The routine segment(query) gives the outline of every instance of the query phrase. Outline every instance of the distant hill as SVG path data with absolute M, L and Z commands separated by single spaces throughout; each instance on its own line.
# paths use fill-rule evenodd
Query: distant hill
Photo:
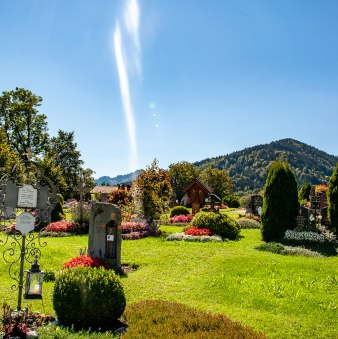
M 287 160 L 294 171 L 298 185 L 308 182 L 312 184 L 327 183 L 338 160 L 337 156 L 330 155 L 304 143 L 291 139 L 283 139 L 266 144 L 259 145 L 241 150 L 230 154 L 207 159 L 193 163 L 202 170 L 209 166 L 214 168 L 223 169 L 228 171 L 233 181 L 234 192 L 240 193 L 257 192 L 261 190 L 264 186 L 271 162 L 275 160 Z
M 134 172 L 124 175 L 119 175 L 115 177 L 112 178 L 108 176 L 103 176 L 97 179 L 95 179 L 96 184 L 98 185 L 102 185 L 102 183 L 108 184 L 111 186 L 115 186 L 119 184 L 126 183 L 133 181 L 145 170 L 139 169 Z

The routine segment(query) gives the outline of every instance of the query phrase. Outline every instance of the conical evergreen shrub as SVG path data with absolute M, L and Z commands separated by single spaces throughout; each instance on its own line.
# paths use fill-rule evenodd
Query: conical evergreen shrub
M 282 239 L 286 230 L 289 229 L 294 229 L 296 225 L 296 217 L 299 210 L 297 184 L 293 173 L 290 168 L 288 163 L 279 161 L 274 161 L 271 166 L 267 178 L 264 189 L 263 205 L 261 217 L 261 229 L 262 239 L 267 242 Z
M 328 193 L 327 192 L 328 204 L 328 217 L 330 222 L 329 227 L 329 229 L 333 232 L 337 234 L 338 232 L 338 163 L 337 163 L 329 182 Z

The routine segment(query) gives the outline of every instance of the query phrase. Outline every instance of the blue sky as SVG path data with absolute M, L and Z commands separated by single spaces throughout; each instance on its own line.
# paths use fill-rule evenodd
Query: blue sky
M 40 111 L 47 115 L 50 135 L 56 135 L 58 129 L 75 132 L 75 139 L 86 166 L 96 171 L 95 177 L 125 174 L 139 168 L 144 168 L 157 158 L 161 167 L 184 160 L 192 162 L 284 138 L 293 138 L 337 156 L 338 95 L 338 1 L 298 0 L 261 1 L 257 0 L 128 0 L 122 1 L 100 0 L 0 0 L 0 92 L 23 87 L 44 98 Z

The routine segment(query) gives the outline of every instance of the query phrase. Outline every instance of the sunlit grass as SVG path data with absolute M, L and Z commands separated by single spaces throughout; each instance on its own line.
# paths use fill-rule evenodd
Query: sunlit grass
M 204 243 L 166 242 L 165 236 L 131 241 L 122 241 L 122 262 L 135 265 L 139 268 L 122 279 L 128 303 L 140 300 L 155 299 L 174 301 L 214 313 L 221 313 L 263 332 L 272 337 L 284 338 L 288 337 L 307 338 L 335 338 L 338 332 L 338 256 L 321 258 L 285 256 L 256 250 L 255 247 L 262 244 L 259 230 L 242 230 L 243 238 L 237 241 L 230 241 L 222 243 Z M 81 248 L 87 247 L 88 240 L 87 236 L 76 236 L 64 238 L 44 238 L 47 242 L 47 246 L 43 248 L 40 263 L 42 269 L 58 272 L 66 260 L 78 255 Z M 0 285 L 0 300 L 9 302 L 12 306 L 16 307 L 17 293 L 9 289 L 13 282 L 8 275 L 8 266 L 0 256 L 0 271 L 2 283 Z M 52 303 L 53 282 L 43 284 L 44 311 L 41 300 L 25 301 L 23 306 L 31 304 L 33 310 L 54 314 Z M 172 226 L 165 226 L 161 228 L 167 234 L 182 231 L 184 227 Z

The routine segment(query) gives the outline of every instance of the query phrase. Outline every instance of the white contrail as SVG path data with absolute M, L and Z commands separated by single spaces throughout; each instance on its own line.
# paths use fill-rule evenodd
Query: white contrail
M 136 131 L 135 116 L 132 104 L 129 81 L 128 66 L 129 64 L 127 58 L 128 54 L 125 54 L 125 45 L 123 44 L 120 24 L 117 22 L 114 33 L 114 46 L 115 56 L 119 78 L 119 81 L 123 108 L 127 124 L 128 134 L 130 145 L 130 166 L 132 170 L 136 170 L 138 165 L 137 152 L 137 144 Z M 129 0 L 124 10 L 124 24 L 128 42 L 132 42 L 127 46 L 129 47 L 128 51 L 132 58 L 132 63 L 136 70 L 137 75 L 141 75 L 141 64 L 140 57 L 141 53 L 139 35 L 139 24 L 140 12 L 137 0 Z

